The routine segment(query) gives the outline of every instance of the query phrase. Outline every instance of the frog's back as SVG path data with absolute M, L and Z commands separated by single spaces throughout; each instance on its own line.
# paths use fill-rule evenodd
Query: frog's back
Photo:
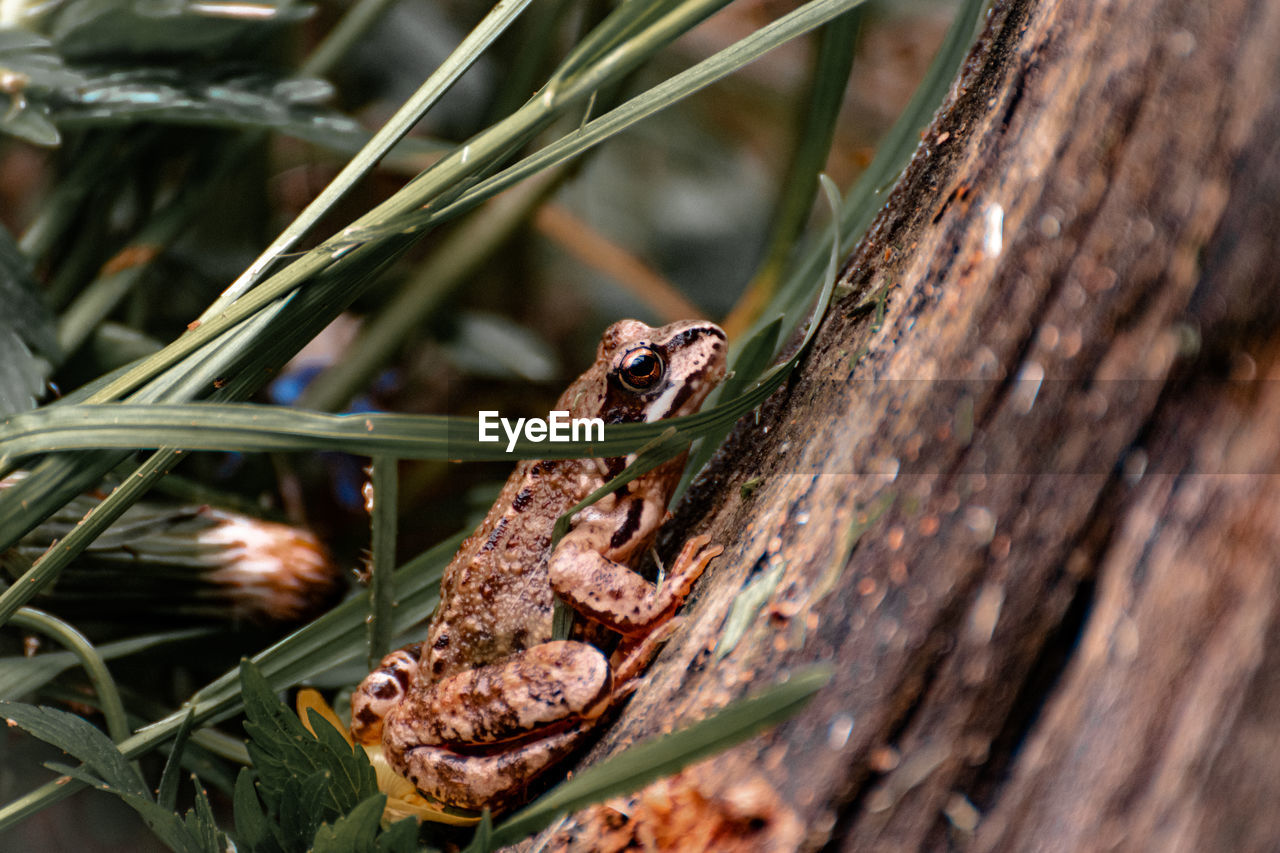
M 441 585 L 441 603 L 433 619 L 423 652 L 427 670 L 436 680 L 551 639 L 554 596 L 546 573 L 554 522 L 590 492 L 590 460 L 522 461 L 504 487 L 503 494 L 474 533 L 463 544 L 445 571 Z

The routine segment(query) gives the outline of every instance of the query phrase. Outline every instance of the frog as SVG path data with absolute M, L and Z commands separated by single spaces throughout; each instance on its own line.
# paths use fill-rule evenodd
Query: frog
M 443 571 L 439 602 L 423 640 L 387 655 L 353 692 L 351 734 L 358 743 L 381 747 L 388 764 L 430 798 L 457 808 L 498 812 L 521 800 L 531 782 L 572 753 L 597 726 L 638 687 L 655 654 L 681 622 L 677 612 L 710 562 L 724 550 L 704 534 L 690 538 L 656 585 L 635 570 L 670 515 L 666 506 L 686 464 L 687 450 L 575 514 L 565 535 L 553 545 L 555 521 L 624 469 L 636 456 L 597 459 L 525 460 L 518 464 L 490 510 Z M 603 332 L 593 364 L 561 394 L 555 408 L 574 418 L 598 417 L 608 424 L 658 421 L 694 413 L 726 374 L 727 340 L 723 330 L 707 320 L 686 320 L 655 328 L 636 320 L 621 320 Z M 557 598 L 573 617 L 569 638 L 552 638 Z

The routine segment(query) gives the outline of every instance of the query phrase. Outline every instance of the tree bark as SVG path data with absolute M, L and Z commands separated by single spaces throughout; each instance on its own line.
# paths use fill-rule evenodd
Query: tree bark
M 552 834 L 553 846 L 604 849 L 638 841 L 708 848 L 886 850 L 1274 850 L 1280 843 L 1280 389 L 1280 5 L 1262 0 L 1003 0 L 996 6 L 955 87 L 876 224 L 844 268 L 844 288 L 798 376 L 760 414 L 744 421 L 678 518 L 683 531 L 706 531 L 727 547 L 685 611 L 685 624 L 588 762 L 696 719 L 761 685 L 814 662 L 832 662 L 835 677 L 796 718 L 627 801 L 627 816 L 601 809 L 574 816 Z M 781 565 L 781 576 L 759 617 L 731 650 L 715 650 L 731 605 L 744 586 Z M 883 288 L 884 318 L 864 307 Z

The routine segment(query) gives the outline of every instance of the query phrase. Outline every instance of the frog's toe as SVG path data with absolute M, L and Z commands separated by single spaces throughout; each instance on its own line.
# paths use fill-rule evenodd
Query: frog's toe
M 351 701 L 351 734 L 356 741 L 367 745 L 376 744 L 381 740 L 384 717 L 402 701 L 414 679 L 418 665 L 416 646 L 411 646 L 391 653 L 384 657 L 377 668 L 366 677 L 353 693 Z

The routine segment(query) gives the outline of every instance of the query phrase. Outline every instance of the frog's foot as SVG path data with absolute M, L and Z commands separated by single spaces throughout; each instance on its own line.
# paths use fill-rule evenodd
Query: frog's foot
M 362 744 L 371 745 L 381 741 L 384 717 L 403 700 L 414 681 L 417 672 L 421 643 L 416 643 L 391 653 L 382 659 L 377 667 L 361 682 L 352 695 L 351 704 L 351 732 L 353 739 Z
M 450 805 L 477 810 L 487 807 L 498 811 L 504 804 L 522 798 L 524 789 L 532 779 L 568 755 L 591 728 L 593 722 L 584 722 L 550 735 L 483 754 L 457 752 L 442 746 L 422 745 L 388 755 L 392 766 L 424 793 Z
M 584 550 L 569 553 L 562 559 L 557 559 L 564 550 L 564 541 L 549 565 L 550 578 L 554 589 L 570 606 L 583 615 L 627 637 L 642 637 L 672 617 L 710 561 L 724 551 L 720 545 L 711 545 L 709 536 L 701 535 L 689 540 L 659 587 L 655 587 L 627 566 L 615 562 L 594 551 Z
M 682 620 L 678 615 L 667 620 L 648 634 L 638 639 L 624 639 L 615 650 L 611 659 L 614 675 L 614 692 L 613 699 L 615 703 L 629 695 L 639 686 L 638 676 L 644 672 L 659 650 L 675 632 Z

